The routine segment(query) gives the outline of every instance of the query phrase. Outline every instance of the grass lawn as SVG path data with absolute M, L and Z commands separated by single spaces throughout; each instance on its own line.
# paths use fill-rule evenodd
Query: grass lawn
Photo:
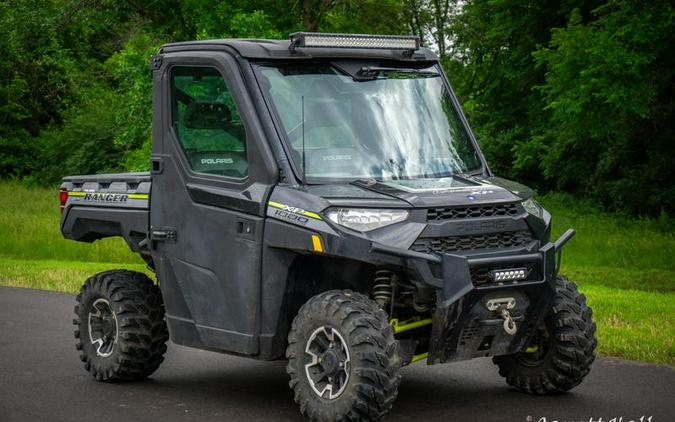
M 10 259 L 0 258 L 0 285 L 22 287 L 70 293 L 76 293 L 87 278 L 98 272 L 113 269 L 125 269 L 144 272 L 150 275 L 153 274 L 146 269 L 144 264 L 125 264 L 111 263 L 43 260 L 39 261 Z
M 572 200 L 568 195 L 548 195 L 540 201 L 554 216 L 554 236 L 571 227 L 577 229 L 577 235 L 565 248 L 562 271 L 578 284 L 594 311 L 594 317 L 598 326 L 599 354 L 675 365 L 675 351 L 673 341 L 675 337 L 675 223 L 672 218 L 646 219 L 631 219 L 618 215 L 600 213 L 587 203 Z M 7 199 L 0 203 L 0 284 L 75 293 L 86 278 L 96 272 L 116 268 L 123 268 L 148 272 L 140 258 L 131 253 L 121 239 L 107 239 L 89 244 L 63 240 L 59 229 L 58 193 L 56 189 L 27 188 L 15 183 L 0 182 L 0 197 Z
M 598 350 L 599 354 L 608 355 L 649 362 L 675 364 L 675 352 L 673 340 L 675 333 L 675 293 L 664 293 L 635 290 L 625 290 L 579 282 L 579 290 L 586 295 L 589 306 L 593 309 L 593 316 L 597 326 Z

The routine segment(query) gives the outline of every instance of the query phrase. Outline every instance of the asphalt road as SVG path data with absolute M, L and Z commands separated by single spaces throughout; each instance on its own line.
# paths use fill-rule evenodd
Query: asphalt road
M 164 365 L 148 380 L 135 383 L 108 384 L 96 382 L 83 369 L 74 347 L 72 319 L 73 296 L 63 294 L 0 286 L 0 421 L 193 421 L 210 420 L 233 421 L 300 421 L 299 413 L 293 401 L 282 362 L 262 362 L 185 348 L 171 344 Z M 422 421 L 580 421 L 629 422 L 652 416 L 651 422 L 675 421 L 675 369 L 667 366 L 648 365 L 613 359 L 599 359 L 584 383 L 566 395 L 537 397 L 521 394 L 508 388 L 488 358 L 463 363 L 430 367 L 419 363 L 404 369 L 399 397 L 388 420 L 395 421 L 417 420 Z

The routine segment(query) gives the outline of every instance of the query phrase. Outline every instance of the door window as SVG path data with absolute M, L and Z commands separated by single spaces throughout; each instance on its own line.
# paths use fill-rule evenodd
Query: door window
M 171 69 L 171 91 L 172 125 L 192 171 L 243 179 L 248 173 L 248 165 L 246 151 L 246 133 L 233 99 L 223 77 L 216 68 L 209 67 L 198 67 L 176 66 Z

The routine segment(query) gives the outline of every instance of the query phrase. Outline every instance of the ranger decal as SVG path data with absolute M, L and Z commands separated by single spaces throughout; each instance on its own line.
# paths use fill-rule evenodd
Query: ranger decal
M 146 194 L 132 194 L 112 193 L 90 192 L 68 192 L 68 197 L 78 197 L 85 201 L 102 202 L 108 202 L 112 203 L 121 202 L 125 202 L 129 199 L 148 199 L 150 195 Z

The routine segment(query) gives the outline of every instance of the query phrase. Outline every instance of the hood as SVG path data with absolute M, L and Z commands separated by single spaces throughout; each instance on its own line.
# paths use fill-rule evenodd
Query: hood
M 490 204 L 516 202 L 528 198 L 531 194 L 531 190 L 522 185 L 499 178 L 483 178 L 454 176 L 445 178 L 429 179 L 380 181 L 372 180 L 356 180 L 347 185 L 343 184 L 333 184 L 313 186 L 309 189 L 310 193 L 320 196 L 333 203 L 340 202 L 339 199 L 381 202 L 388 200 L 404 201 L 413 207 L 420 208 L 442 206 L 458 206 L 474 204 Z

